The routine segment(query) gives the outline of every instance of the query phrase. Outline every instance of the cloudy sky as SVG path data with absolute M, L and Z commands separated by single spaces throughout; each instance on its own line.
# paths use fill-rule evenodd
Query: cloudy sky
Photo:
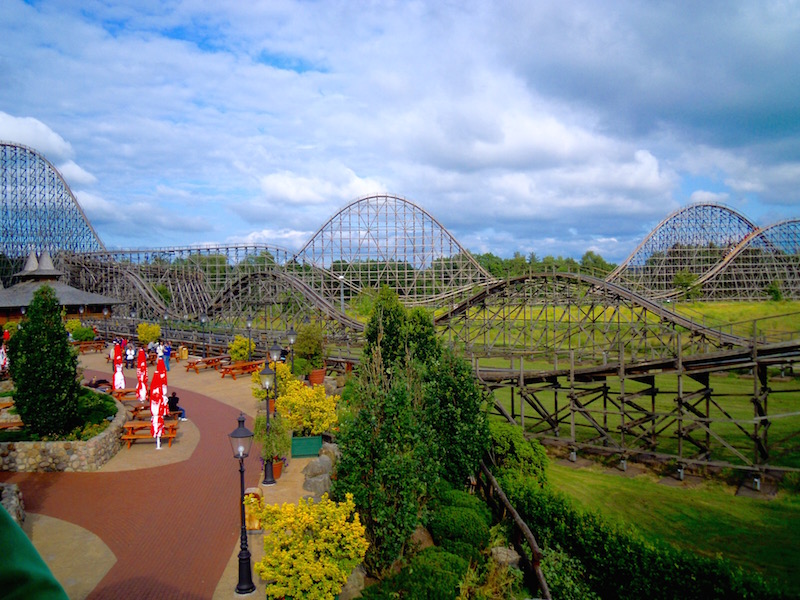
M 589 248 L 616 262 L 622 260 L 660 220 L 681 206 L 700 200 L 722 201 L 762 225 L 800 215 L 800 8 L 796 0 L 614 2 L 546 0 L 448 1 L 138 0 L 127 2 L 80 0 L 1 0 L 0 5 L 0 138 L 35 147 L 61 170 L 107 247 L 154 247 L 223 242 L 260 242 L 297 249 L 340 208 L 363 196 L 379 192 L 403 196 L 431 212 L 467 249 L 510 257 L 516 251 L 579 257 Z

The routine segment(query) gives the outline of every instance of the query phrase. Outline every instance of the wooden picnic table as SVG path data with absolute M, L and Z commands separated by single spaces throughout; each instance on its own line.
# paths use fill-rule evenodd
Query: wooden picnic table
M 138 400 L 138 395 L 137 388 L 123 388 L 121 389 L 112 389 L 109 393 L 116 399 L 122 402 L 134 400 Z
M 135 441 L 141 439 L 154 439 L 150 431 L 151 421 L 147 420 L 132 420 L 123 424 L 124 432 L 120 438 L 127 443 L 127 448 L 130 448 Z M 171 447 L 172 441 L 177 436 L 178 420 L 173 421 L 165 421 L 163 432 L 160 438 L 168 440 L 168 446 Z
M 262 370 L 265 363 L 264 359 L 259 361 L 240 361 L 231 363 L 220 367 L 219 369 L 222 378 L 229 374 L 235 381 L 236 375 L 247 374 Z
M 212 368 L 216 370 L 225 365 L 230 361 L 230 355 L 220 355 L 211 357 L 189 360 L 185 366 L 187 374 L 189 370 L 193 370 L 198 374 L 200 369 L 205 369 Z

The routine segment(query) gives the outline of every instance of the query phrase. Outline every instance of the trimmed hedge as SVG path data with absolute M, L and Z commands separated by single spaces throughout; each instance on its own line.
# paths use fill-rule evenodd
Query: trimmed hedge
M 492 515 L 490 509 L 482 498 L 464 491 L 451 489 L 440 494 L 438 501 L 440 506 L 460 507 L 470 509 L 474 511 L 478 514 L 488 527 L 492 525 Z
M 480 551 L 486 548 L 489 540 L 489 528 L 481 515 L 474 510 L 467 508 L 451 506 L 442 506 L 431 518 L 429 527 L 432 538 L 437 545 L 446 540 L 451 540 L 466 543 Z

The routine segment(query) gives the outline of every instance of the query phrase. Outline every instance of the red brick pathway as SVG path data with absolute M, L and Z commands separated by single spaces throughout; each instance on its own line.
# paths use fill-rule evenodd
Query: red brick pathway
M 238 506 L 240 487 L 238 463 L 233 457 L 227 435 L 237 427 L 238 411 L 209 397 L 176 387 L 183 405 L 200 431 L 200 443 L 187 461 L 150 469 L 108 473 L 0 473 L 0 481 L 18 484 L 22 491 L 26 511 L 58 518 L 88 529 L 109 546 L 118 560 L 89 597 L 95 599 L 211 599 L 240 535 L 240 514 Z M 256 456 L 252 454 L 245 462 L 246 487 L 257 485 L 260 467 Z M 248 419 L 247 426 L 252 429 L 252 420 Z

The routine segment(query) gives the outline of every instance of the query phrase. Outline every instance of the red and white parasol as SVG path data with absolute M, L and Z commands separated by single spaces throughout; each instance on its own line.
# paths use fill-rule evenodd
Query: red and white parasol
M 147 359 L 146 354 L 143 348 L 140 348 L 138 352 L 137 363 L 137 396 L 140 402 L 146 401 L 147 397 L 148 374 L 147 373 Z
M 160 438 L 163 433 L 164 421 L 164 416 L 168 413 L 167 384 L 166 369 L 163 359 L 158 359 L 156 368 L 150 388 L 151 433 L 152 436 L 156 438 L 157 444 L 157 449 L 160 449 Z
M 123 364 L 122 351 L 119 344 L 114 344 L 114 372 L 113 381 L 114 389 L 124 389 L 126 386 L 123 371 Z

